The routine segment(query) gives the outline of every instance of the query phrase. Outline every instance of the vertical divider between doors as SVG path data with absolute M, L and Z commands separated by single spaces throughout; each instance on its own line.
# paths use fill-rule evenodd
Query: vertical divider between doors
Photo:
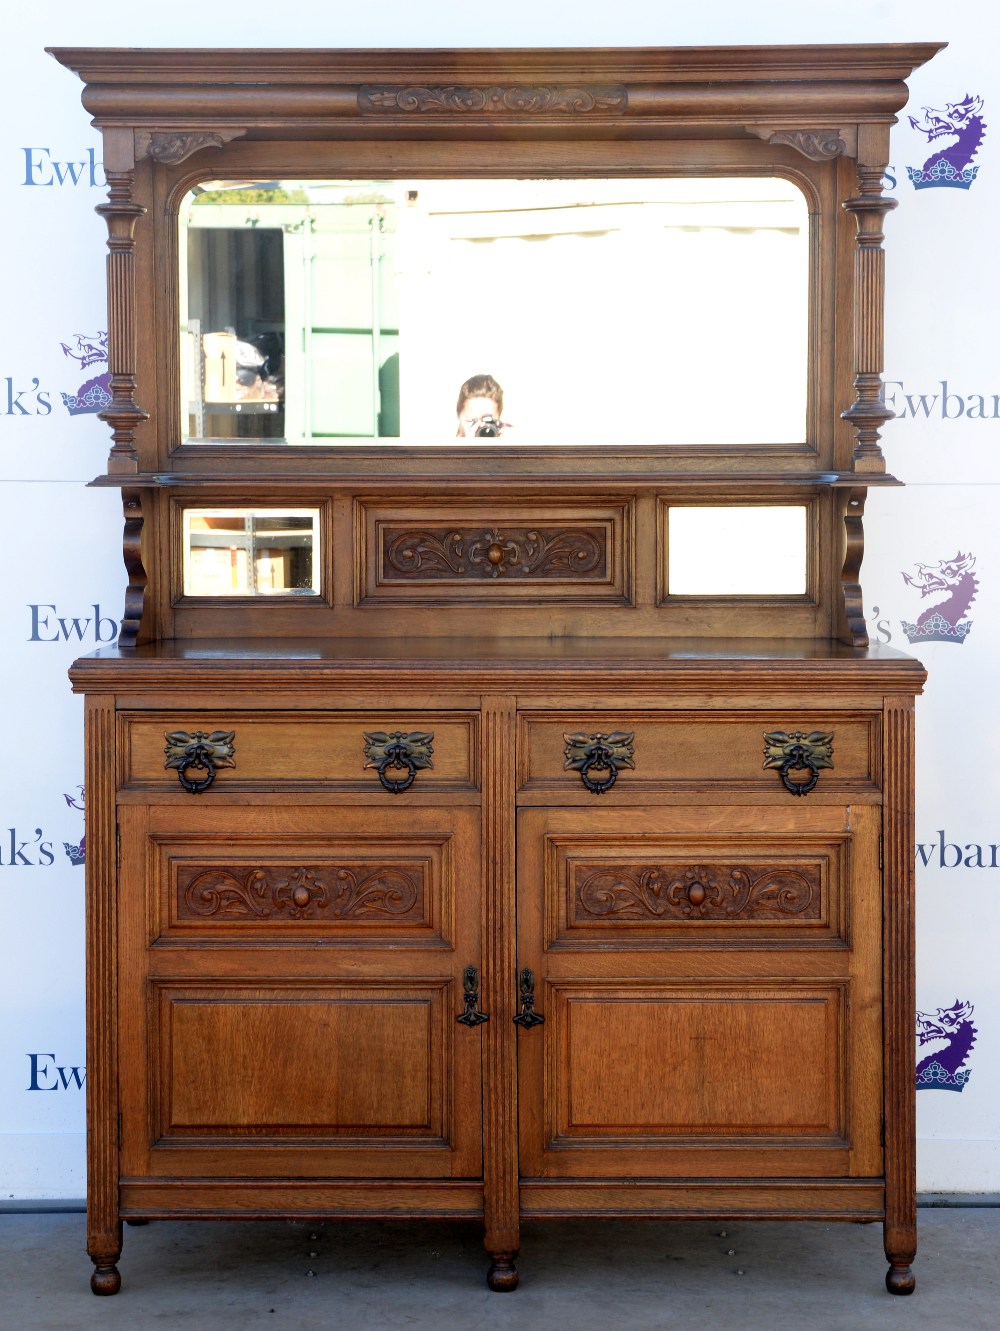
M 492 1255 L 516 1256 L 519 1246 L 519 1225 L 516 1031 L 513 1020 L 516 1010 L 515 767 L 516 701 L 512 695 L 494 695 L 482 699 L 482 739 L 483 955 L 484 989 L 488 999 L 489 1022 L 483 1025 L 483 1140 L 485 1247 Z

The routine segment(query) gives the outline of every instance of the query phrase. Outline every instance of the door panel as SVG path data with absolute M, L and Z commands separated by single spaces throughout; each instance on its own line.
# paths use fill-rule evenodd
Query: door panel
M 321 1177 L 481 1178 L 481 1034 L 455 1021 L 464 1008 L 463 971 L 480 965 L 479 816 L 476 808 L 345 809 L 256 807 L 251 810 L 166 805 L 120 809 L 122 844 L 120 1032 L 129 1057 L 123 1079 L 123 1171 L 132 1178 Z
M 535 972 L 535 1005 L 545 1024 L 519 1033 L 521 1168 L 524 1177 L 848 1177 L 881 1173 L 881 1145 L 873 1106 L 881 1094 L 879 809 L 820 807 L 788 813 L 740 806 L 703 816 L 692 810 L 521 810 L 519 817 L 519 966 Z

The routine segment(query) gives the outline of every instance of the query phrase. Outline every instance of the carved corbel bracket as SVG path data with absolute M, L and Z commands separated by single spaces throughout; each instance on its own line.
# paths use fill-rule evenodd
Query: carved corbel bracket
M 771 125 L 746 125 L 746 130 L 751 134 L 773 145 L 791 147 L 809 159 L 815 161 L 829 160 L 841 155 L 856 158 L 858 149 L 857 131 L 853 128 L 782 128 Z
M 118 640 L 118 648 L 131 649 L 136 647 L 144 609 L 144 600 L 147 583 L 147 576 L 142 555 L 142 538 L 144 519 L 141 489 L 125 489 L 122 493 L 124 520 L 123 545 L 123 560 L 128 578 L 122 622 Z
M 148 158 L 164 164 L 173 165 L 180 163 L 195 153 L 206 148 L 218 148 L 247 132 L 244 126 L 206 131 L 146 131 L 136 130 L 135 135 L 135 154 L 136 162 Z
M 860 584 L 860 572 L 864 551 L 863 516 L 868 489 L 858 487 L 848 490 L 844 516 L 845 532 L 844 559 L 841 576 L 844 610 L 851 643 L 856 647 L 868 647 L 869 639 L 864 611 L 862 588 Z

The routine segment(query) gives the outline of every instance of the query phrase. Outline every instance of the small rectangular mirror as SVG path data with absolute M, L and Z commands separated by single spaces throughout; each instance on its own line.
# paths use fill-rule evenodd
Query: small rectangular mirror
M 311 509 L 187 508 L 183 509 L 184 596 L 234 597 L 319 594 L 318 561 L 314 556 L 319 548 L 319 510 Z
M 779 596 L 804 595 L 807 589 L 807 509 L 805 505 L 758 505 L 750 506 L 673 506 L 668 508 L 668 594 L 672 596 Z

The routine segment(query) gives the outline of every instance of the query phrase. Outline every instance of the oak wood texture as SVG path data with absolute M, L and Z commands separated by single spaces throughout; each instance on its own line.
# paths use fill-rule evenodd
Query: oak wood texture
M 516 1288 L 520 1218 L 576 1215 L 883 1220 L 890 1291 L 910 1292 L 914 1251 L 912 720 L 924 670 L 901 653 L 868 645 L 860 584 L 866 488 L 893 482 L 882 456 L 882 175 L 907 76 L 940 48 L 934 44 L 609 50 L 354 51 L 59 49 L 52 53 L 84 80 L 83 102 L 105 139 L 112 448 L 104 484 L 123 488 L 128 589 L 120 643 L 76 662 L 70 676 L 87 705 L 88 863 L 88 1241 L 97 1293 L 116 1292 L 123 1218 L 409 1216 L 481 1218 L 493 1290 Z M 181 440 L 177 209 L 186 192 L 206 179 L 782 176 L 802 190 L 810 215 L 807 422 L 798 443 L 636 447 L 627 434 L 636 386 L 623 383 L 621 437 L 563 446 L 192 444 Z M 264 600 L 183 595 L 182 509 L 193 505 L 317 507 L 321 596 Z M 670 508 L 781 503 L 807 509 L 806 588 L 798 597 L 669 595 Z M 832 731 L 834 765 L 800 798 L 763 766 L 765 732 Z M 634 732 L 635 766 L 596 798 L 564 764 L 565 733 Z M 193 796 L 163 764 L 166 733 L 234 730 L 235 765 Z M 395 795 L 364 764 L 365 731 L 433 731 L 433 765 Z M 515 1027 L 523 970 L 533 971 L 539 1025 Z M 475 967 L 483 1025 L 460 1025 L 468 967 Z M 595 338 L 621 336 L 595 316 Z

